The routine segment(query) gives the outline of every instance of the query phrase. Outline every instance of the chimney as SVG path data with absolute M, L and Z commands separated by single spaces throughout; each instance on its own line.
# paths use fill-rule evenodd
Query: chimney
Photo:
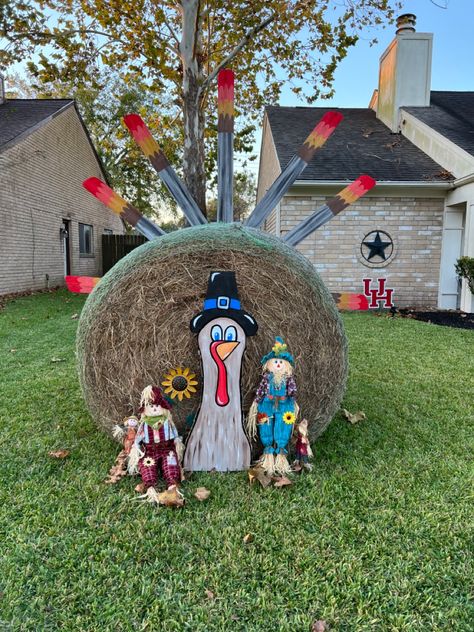
M 6 102 L 5 91 L 5 81 L 4 77 L 0 72 L 0 105 L 5 103 Z
M 399 109 L 404 106 L 430 106 L 431 70 L 433 33 L 416 33 L 416 16 L 412 14 L 403 14 L 397 18 L 397 27 L 396 36 L 382 55 L 380 59 L 377 111 L 377 117 L 382 121 L 395 133 L 399 131 Z

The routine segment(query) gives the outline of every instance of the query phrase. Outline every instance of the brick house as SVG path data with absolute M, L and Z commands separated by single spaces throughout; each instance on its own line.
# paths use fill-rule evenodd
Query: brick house
M 102 272 L 101 241 L 103 233 L 124 233 L 123 222 L 83 189 L 82 181 L 90 176 L 107 178 L 73 100 L 31 100 L 23 99 L 5 100 L 2 88 L 0 102 L 0 246 L 1 250 L 0 269 L 0 294 L 19 292 L 63 285 L 65 274 L 100 276 Z
M 464 281 L 460 285 L 453 266 L 459 256 L 474 256 L 474 92 L 434 92 L 430 91 L 432 34 L 415 32 L 413 15 L 400 17 L 396 36 L 381 57 L 378 89 L 374 92 L 368 108 L 340 108 L 344 120 L 322 150 L 314 158 L 264 224 L 267 231 L 283 235 L 348 183 L 364 172 L 374 177 L 378 184 L 370 193 L 301 242 L 297 248 L 311 260 L 332 292 L 363 292 L 363 278 L 385 278 L 388 286 L 394 288 L 394 302 L 399 306 L 415 305 L 474 311 L 473 297 Z M 264 116 L 257 197 L 261 198 L 327 108 L 293 107 L 267 107 Z

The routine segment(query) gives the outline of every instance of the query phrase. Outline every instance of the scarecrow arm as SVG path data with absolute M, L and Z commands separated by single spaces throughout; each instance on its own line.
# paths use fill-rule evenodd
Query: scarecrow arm
M 189 222 L 191 226 L 206 224 L 207 220 L 186 187 L 169 164 L 167 159 L 140 116 L 136 114 L 131 114 L 124 117 L 124 122 L 134 139 L 157 172 L 159 176 L 178 205 L 182 210 Z
M 266 218 L 281 200 L 286 192 L 298 177 L 304 170 L 314 155 L 317 149 L 323 146 L 329 137 L 342 120 L 343 116 L 337 112 L 330 111 L 325 114 L 308 137 L 300 148 L 297 155 L 294 156 L 257 205 L 247 220 L 245 225 L 257 228 L 262 225 Z
M 268 376 L 269 375 L 265 374 L 262 379 L 257 389 L 255 399 L 256 402 L 259 403 L 267 396 L 269 392 L 269 387 Z
M 344 189 L 337 195 L 331 199 L 324 205 L 318 208 L 313 214 L 306 218 L 284 236 L 284 242 L 291 246 L 295 246 L 317 229 L 323 225 L 348 206 L 353 203 L 374 187 L 376 183 L 374 179 L 366 175 L 361 175 L 358 179 Z
M 289 376 L 287 380 L 287 396 L 291 398 L 293 398 L 296 396 L 297 390 L 296 382 L 293 376 Z

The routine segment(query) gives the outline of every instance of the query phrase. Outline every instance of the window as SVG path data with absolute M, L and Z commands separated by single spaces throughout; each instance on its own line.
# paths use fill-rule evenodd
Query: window
M 103 230 L 103 234 L 110 235 L 114 234 L 113 233 L 113 230 L 111 229 L 104 228 Z
M 93 226 L 91 225 L 79 223 L 79 245 L 80 255 L 88 255 L 90 256 L 94 254 L 93 249 Z

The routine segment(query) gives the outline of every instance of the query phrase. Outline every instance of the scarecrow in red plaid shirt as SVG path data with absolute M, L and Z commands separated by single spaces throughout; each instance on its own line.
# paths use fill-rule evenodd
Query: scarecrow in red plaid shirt
M 147 491 L 142 497 L 150 502 L 167 505 L 182 506 L 184 501 L 179 489 L 179 484 L 182 479 L 180 460 L 182 453 L 182 443 L 171 416 L 171 406 L 163 396 L 160 388 L 156 386 L 147 386 L 142 393 L 139 410 L 140 422 L 132 448 L 130 452 L 128 469 L 130 473 L 140 472 L 141 477 Z M 167 491 L 159 493 L 156 489 L 160 472 L 166 481 Z

